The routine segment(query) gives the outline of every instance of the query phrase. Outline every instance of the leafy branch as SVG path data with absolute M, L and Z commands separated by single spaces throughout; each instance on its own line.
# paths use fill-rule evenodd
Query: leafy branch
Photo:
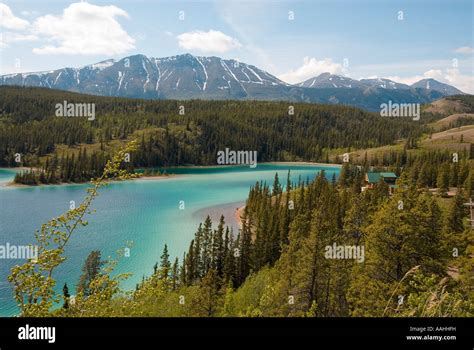
M 120 150 L 106 163 L 102 175 L 98 178 L 91 180 L 91 186 L 87 190 L 87 194 L 84 200 L 77 208 L 73 208 L 56 218 L 52 219 L 41 226 L 41 230 L 34 233 L 37 243 L 37 258 L 28 260 L 24 265 L 14 266 L 8 279 L 13 286 L 15 299 L 20 309 L 22 316 L 46 316 L 55 302 L 59 302 L 59 296 L 54 290 L 56 282 L 53 277 L 53 273 L 58 266 L 65 261 L 64 250 L 71 237 L 78 227 L 89 225 L 85 219 L 86 215 L 91 214 L 96 211 L 91 209 L 92 202 L 99 194 L 99 189 L 113 180 L 124 180 L 138 177 L 138 174 L 128 172 L 120 168 L 128 155 L 137 149 L 137 143 L 135 140 L 128 143 L 124 148 Z

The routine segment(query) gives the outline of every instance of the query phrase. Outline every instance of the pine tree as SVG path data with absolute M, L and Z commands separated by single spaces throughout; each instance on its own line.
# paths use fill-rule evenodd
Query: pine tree
M 450 185 L 454 187 L 456 187 L 458 186 L 459 174 L 459 165 L 458 163 L 454 163 L 451 165 L 450 180 Z
M 448 172 L 449 166 L 447 170 L 446 165 L 442 166 L 441 166 L 438 172 L 437 182 L 436 184 L 438 188 L 438 191 L 441 196 L 446 196 L 448 191 L 449 191 L 449 170 Z
M 373 258 L 373 264 L 375 271 L 372 275 L 385 282 L 399 281 L 403 276 L 412 266 L 407 262 L 406 257 L 405 242 L 412 232 L 408 217 L 410 208 L 405 197 L 398 193 L 398 195 L 393 196 L 390 201 L 383 205 L 381 209 L 375 213 L 373 224 L 367 229 L 369 242 L 371 247 L 370 253 Z M 403 210 L 399 209 L 398 200 L 403 200 Z
M 162 255 L 161 254 L 160 260 L 160 264 L 159 279 L 165 281 L 165 282 L 169 280 L 170 276 L 171 264 L 169 260 L 169 255 L 168 251 L 167 244 L 165 244 Z
M 251 219 L 247 220 L 247 214 L 245 209 L 242 218 L 242 227 L 240 237 L 238 255 L 238 271 L 237 275 L 239 285 L 243 283 L 251 271 L 252 264 L 251 257 L 252 252 L 251 247 Z
M 187 285 L 186 274 L 187 258 L 186 253 L 183 253 L 183 257 L 182 264 L 179 268 L 179 286 L 182 287 Z
M 176 290 L 178 286 L 180 277 L 179 270 L 179 262 L 177 257 L 176 257 L 172 268 L 171 271 L 171 288 L 172 290 Z
M 211 263 L 212 268 L 216 270 L 217 274 L 222 277 L 223 266 L 224 254 L 224 228 L 225 222 L 224 217 L 225 216 L 221 215 L 218 227 L 214 232 L 212 240 L 212 265 Z
M 187 256 L 186 254 L 185 267 L 186 265 L 185 272 L 186 276 L 185 281 L 186 279 L 186 285 L 191 285 L 198 278 L 197 273 L 197 264 L 195 256 L 196 249 L 195 248 L 195 242 L 196 241 L 192 240 L 189 248 Z
M 278 172 L 276 172 L 275 175 L 274 179 L 272 192 L 272 196 L 276 196 L 282 193 L 282 189 L 281 185 L 279 181 Z
M 196 233 L 195 232 L 195 236 L 193 248 L 194 248 L 193 253 L 193 265 L 192 269 L 193 269 L 192 273 L 195 279 L 200 279 L 204 274 L 204 269 L 202 248 L 203 244 L 203 231 L 202 224 L 200 224 Z
M 224 260 L 223 269 L 224 283 L 228 284 L 229 282 L 233 286 L 237 284 L 236 264 L 235 249 L 238 249 L 238 240 L 234 240 L 232 233 L 226 230 L 226 238 L 225 238 L 227 250 L 226 251 Z
M 63 307 L 64 309 L 68 309 L 69 307 L 69 299 L 70 297 L 69 290 L 66 282 L 63 287 L 63 301 L 64 299 Z
M 202 253 L 202 276 L 206 275 L 208 271 L 211 267 L 212 261 L 212 240 L 213 236 L 212 231 L 212 222 L 210 216 L 207 216 L 205 220 L 203 228 Z
M 288 243 L 289 227 L 291 220 L 291 212 L 295 209 L 290 209 L 290 203 L 292 203 L 292 207 L 294 207 L 294 203 L 290 202 L 291 200 L 291 191 L 292 189 L 290 169 L 288 172 L 287 179 L 284 208 L 281 213 L 278 230 L 279 230 L 279 235 L 280 249 Z
M 100 251 L 96 250 L 91 252 L 88 256 L 82 268 L 82 274 L 80 277 L 79 282 L 77 288 L 78 293 L 82 293 L 86 297 L 90 295 L 91 291 L 90 288 L 90 284 L 97 276 L 100 272 L 100 268 L 104 263 L 101 259 L 101 255 Z
M 442 263 L 443 257 L 441 246 L 442 219 L 441 214 L 441 210 L 438 205 L 436 200 L 431 194 L 425 193 L 418 196 L 413 206 L 410 211 L 410 223 L 412 231 L 406 242 L 406 253 L 411 260 L 411 267 L 419 265 L 424 272 L 429 273 L 444 274 L 445 268 Z
M 342 187 L 346 187 L 348 186 L 349 170 L 349 163 L 344 163 L 341 168 L 340 170 L 339 177 L 339 185 Z
M 351 200 L 350 207 L 344 219 L 344 231 L 348 239 L 354 240 L 355 244 L 358 245 L 363 241 L 364 232 L 363 231 L 363 225 L 367 222 L 368 210 L 367 206 L 363 199 L 361 195 L 355 195 Z
M 460 233 L 464 231 L 464 225 L 463 220 L 465 216 L 465 208 L 463 205 L 464 201 L 464 197 L 460 190 L 455 196 L 447 217 L 447 222 L 446 226 L 447 230 L 451 233 Z
M 222 297 L 219 286 L 220 285 L 219 278 L 216 271 L 214 269 L 210 269 L 206 275 L 203 278 L 199 286 L 198 292 L 193 301 L 193 305 L 192 307 L 198 310 L 198 315 L 208 317 L 212 316 L 216 313 L 218 305 L 220 304 L 220 300 Z
M 421 167 L 417 183 L 418 187 L 422 188 L 430 185 L 430 176 L 429 169 L 430 165 L 429 164 L 425 162 Z

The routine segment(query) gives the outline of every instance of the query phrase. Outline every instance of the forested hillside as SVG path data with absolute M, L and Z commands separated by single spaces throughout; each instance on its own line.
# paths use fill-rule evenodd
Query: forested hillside
M 237 101 L 156 101 L 100 97 L 36 88 L 0 87 L 0 166 L 21 166 L 37 168 L 36 172 L 17 177 L 17 181 L 30 184 L 85 181 L 99 174 L 111 153 L 130 139 L 139 139 L 139 146 L 131 161 L 130 168 L 182 165 L 215 165 L 217 151 L 225 149 L 258 151 L 258 162 L 271 161 L 291 161 L 295 160 L 328 162 L 330 153 L 337 152 L 341 154 L 354 149 L 367 148 L 390 144 L 400 139 L 417 137 L 426 131 L 425 126 L 408 118 L 389 119 L 351 107 L 307 104 L 291 104 L 285 102 Z M 55 105 L 65 100 L 69 103 L 96 103 L 96 118 L 92 121 L 79 117 L 55 117 Z M 21 162 L 16 161 L 16 154 L 21 154 Z

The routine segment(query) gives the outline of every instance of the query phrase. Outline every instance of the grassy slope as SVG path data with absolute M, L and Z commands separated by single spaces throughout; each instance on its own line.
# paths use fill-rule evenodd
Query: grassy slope
M 442 99 L 423 107 L 422 112 L 421 120 L 435 118 L 436 120 L 427 124 L 427 126 L 431 131 L 431 135 L 427 133 L 418 140 L 418 148 L 408 150 L 408 153 L 419 153 L 428 150 L 433 150 L 438 149 L 443 150 L 447 149 L 458 152 L 465 149 L 469 150 L 471 143 L 474 143 L 474 111 L 471 105 L 466 104 L 463 100 L 449 99 Z M 366 152 L 369 160 L 376 155 L 381 155 L 386 152 L 397 151 L 402 151 L 406 140 L 399 140 L 396 144 L 374 148 L 357 150 L 350 153 L 353 161 L 363 161 Z M 460 119 L 467 119 L 472 120 L 472 124 L 454 128 L 449 128 L 450 124 Z M 339 154 L 345 153 L 342 150 Z M 461 134 L 463 139 L 461 143 Z
M 472 120 L 472 123 L 474 123 L 474 114 L 472 113 L 455 113 L 446 117 L 435 122 L 429 124 L 429 126 L 433 128 L 434 131 L 440 131 L 444 130 L 449 129 L 451 124 L 459 120 L 464 119 Z

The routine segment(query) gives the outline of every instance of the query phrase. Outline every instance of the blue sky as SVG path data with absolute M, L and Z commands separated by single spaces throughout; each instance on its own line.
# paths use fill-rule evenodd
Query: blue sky
M 464 91 L 474 93 L 473 0 L 397 0 L 254 1 L 94 1 L 79 3 L 58 0 L 52 1 L 29 0 L 17 1 L 0 0 L 1 30 L 0 46 L 1 74 L 17 72 L 50 70 L 67 66 L 78 67 L 110 58 L 119 58 L 139 53 L 154 57 L 164 57 L 188 52 L 196 55 L 232 58 L 255 65 L 291 83 L 295 83 L 327 71 L 356 78 L 383 77 L 406 83 L 429 77 L 452 84 Z

